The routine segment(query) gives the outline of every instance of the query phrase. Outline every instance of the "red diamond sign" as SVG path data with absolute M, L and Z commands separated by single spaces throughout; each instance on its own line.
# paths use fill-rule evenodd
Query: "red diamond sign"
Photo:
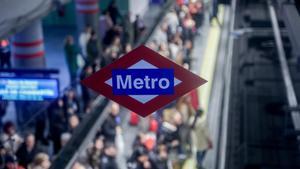
M 118 103 L 143 117 L 147 116 L 195 88 L 207 82 L 198 76 L 152 50 L 142 45 L 122 57 L 116 61 L 83 80 L 82 84 Z

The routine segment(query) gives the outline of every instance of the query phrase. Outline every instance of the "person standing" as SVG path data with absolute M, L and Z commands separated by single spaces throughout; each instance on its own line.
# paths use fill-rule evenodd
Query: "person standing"
M 108 7 L 107 11 L 108 11 L 111 17 L 113 24 L 114 25 L 116 25 L 118 20 L 119 17 L 120 19 L 121 15 L 119 11 L 118 7 L 115 0 L 112 0 Z
M 73 36 L 69 35 L 68 35 L 65 40 L 65 43 L 64 48 L 66 60 L 68 67 L 70 75 L 70 82 L 72 85 L 72 86 L 76 83 L 77 71 L 78 67 L 77 62 L 78 49 L 76 45 L 74 44 L 74 40 Z
M 1 64 L 0 68 L 4 68 L 6 66 L 7 68 L 11 68 L 11 59 L 10 61 L 11 53 L 9 43 L 10 42 L 6 39 L 2 39 L 4 40 L 0 40 L 0 64 Z
M 81 93 L 83 104 L 83 108 L 84 112 L 88 112 L 88 110 L 90 106 L 92 99 L 92 91 L 88 88 L 83 85 L 81 85 Z M 80 78 L 82 80 L 88 77 L 93 74 L 93 69 L 92 65 L 86 65 L 83 69 L 81 73 Z
M 111 107 L 111 111 L 110 114 L 105 121 L 102 127 L 101 131 L 105 139 L 105 142 L 111 143 L 115 143 L 115 139 L 118 132 L 119 134 L 120 130 L 120 126 L 118 126 L 118 122 L 117 121 L 120 109 L 118 104 L 117 103 L 113 103 Z
M 68 122 L 67 118 L 67 114 L 64 107 L 65 106 L 64 103 L 63 99 L 60 98 L 59 100 L 52 105 L 51 105 L 49 109 L 50 123 L 50 127 L 49 131 L 50 133 L 50 137 L 53 142 L 54 155 L 55 154 L 57 154 L 61 148 L 60 139 L 61 134 L 67 131 L 67 122 Z
M 100 168 L 103 169 L 117 169 L 119 168 L 116 162 L 116 158 L 117 152 L 116 148 L 114 144 L 109 143 L 104 147 L 104 151 L 102 156 L 101 157 Z
M 51 164 L 50 159 L 48 155 L 44 153 L 38 153 L 34 158 L 33 162 L 29 165 L 28 169 L 49 169 Z
M 82 53 L 85 58 L 87 57 L 87 46 L 88 42 L 91 37 L 92 29 L 90 26 L 87 26 L 84 31 L 80 34 L 79 39 L 79 43 L 81 50 Z
M 36 145 L 35 136 L 31 133 L 25 137 L 25 141 L 21 147 L 20 147 L 16 153 L 16 155 L 20 165 L 26 168 L 27 168 L 30 163 L 33 162 L 34 158 L 38 153 L 38 150 Z
M 141 15 L 136 15 L 136 18 L 133 24 L 134 26 L 134 42 L 136 43 L 143 33 L 145 31 L 146 27 L 144 21 L 140 16 Z
M 94 30 L 91 34 L 91 37 L 89 41 L 88 40 L 87 49 L 87 58 L 88 64 L 93 64 L 94 62 L 97 58 L 99 54 L 98 42 L 97 37 L 96 31 L 95 33 Z
M 212 149 L 212 142 L 209 136 L 208 130 L 206 126 L 204 121 L 200 119 L 195 121 L 194 123 L 194 127 L 192 127 L 193 131 L 193 138 L 195 142 L 197 150 L 196 155 L 197 164 L 197 168 L 203 168 L 203 161 L 205 157 L 208 150 Z
M 123 23 L 124 32 L 122 40 L 122 44 L 125 45 L 123 44 L 128 44 L 133 45 L 134 31 L 133 25 L 130 20 L 130 13 L 127 13 L 124 18 Z
M 3 146 L 9 153 L 14 154 L 18 149 L 22 143 L 23 142 L 23 138 L 17 133 L 15 124 L 13 122 L 9 121 L 8 121 L 4 124 L 3 128 L 3 132 L 0 137 L 0 140 Z

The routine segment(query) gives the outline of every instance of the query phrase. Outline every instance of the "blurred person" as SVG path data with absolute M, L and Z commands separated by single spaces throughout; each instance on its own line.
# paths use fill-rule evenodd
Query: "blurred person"
M 183 58 L 184 62 L 185 63 L 186 63 L 190 66 L 191 66 L 192 58 L 191 54 L 192 52 L 193 46 L 193 42 L 190 40 L 186 40 L 184 43 L 183 50 L 184 60 Z
M 120 128 L 118 120 L 119 119 L 118 115 L 119 115 L 120 108 L 118 104 L 114 102 L 111 106 L 111 110 L 109 115 L 103 124 L 101 128 L 101 132 L 105 138 L 105 142 L 115 143 L 115 139 L 118 131 L 119 132 L 120 132 Z
M 99 49 L 98 44 L 97 35 L 95 31 L 93 31 L 92 30 L 91 37 L 88 42 L 87 45 L 87 61 L 89 64 L 93 64 L 96 59 L 98 58 L 99 54 Z
M 190 13 L 187 13 L 184 18 L 183 21 L 183 36 L 184 38 L 182 39 L 186 40 L 189 39 L 193 39 L 194 35 L 196 31 L 196 26 L 195 22 L 192 17 Z
M 143 147 L 145 145 L 143 145 L 146 139 L 146 134 L 143 132 L 141 132 L 137 134 L 136 138 L 135 138 L 132 146 L 133 150 L 135 150 L 139 148 L 139 147 Z
M 110 55 L 109 56 L 110 63 L 111 63 L 117 60 L 119 57 L 118 53 L 114 51 L 111 51 Z
M 113 24 L 116 25 L 119 17 L 120 18 L 122 17 L 120 13 L 117 5 L 116 0 L 112 0 L 107 9 L 107 10 L 109 13 L 111 17 Z
M 68 120 L 69 127 L 69 131 L 70 133 L 74 133 L 74 132 L 76 128 L 79 124 L 80 120 L 79 122 L 79 117 L 75 114 L 74 114 L 70 116 Z
M 18 164 L 18 162 L 15 156 L 8 155 L 7 157 L 6 155 L 5 161 L 5 165 L 4 169 L 24 169 L 26 168 Z
M 196 156 L 197 162 L 197 167 L 199 168 L 203 168 L 203 161 L 205 157 L 208 150 L 212 149 L 212 142 L 209 135 L 208 130 L 206 126 L 205 121 L 200 118 L 203 114 L 202 112 L 199 116 L 199 118 L 196 114 L 193 120 L 192 131 L 193 129 L 192 135 L 192 139 L 193 137 L 197 150 Z
M 118 152 L 116 156 L 117 165 L 119 166 L 119 169 L 127 169 L 125 168 L 126 164 L 126 158 L 127 160 L 125 149 L 126 143 L 125 143 L 122 131 L 122 129 L 119 125 L 116 129 L 115 145 L 118 151 Z M 116 120 L 118 121 L 120 121 L 120 117 L 119 119 Z M 117 122 L 119 123 L 121 122 Z
M 109 11 L 104 11 L 103 16 L 102 14 L 99 18 L 99 26 L 100 40 L 103 40 L 104 36 L 105 38 L 105 33 L 110 29 L 114 26 L 112 25 L 114 25 L 110 15 Z
M 0 143 L 0 168 L 4 168 L 5 164 L 5 159 L 7 155 L 7 152 L 5 148 L 1 142 Z
M 3 39 L 1 40 L 0 38 L 0 68 L 5 68 L 6 65 L 7 68 L 11 68 L 11 56 L 10 43 L 8 39 Z
M 76 95 L 75 89 L 69 89 L 63 97 L 64 107 L 67 114 L 67 116 L 69 116 L 75 114 L 79 114 L 80 112 L 79 102 Z
M 92 91 L 88 88 L 83 85 L 79 86 L 81 87 L 81 93 L 83 104 L 83 108 L 84 112 L 87 112 L 87 110 L 89 107 L 91 103 L 90 103 L 92 99 Z M 94 73 L 92 65 L 88 64 L 83 68 L 83 69 L 80 75 L 80 80 L 82 80 L 88 77 Z
M 183 146 L 182 143 L 180 135 L 181 135 L 181 128 L 183 123 L 182 119 L 182 115 L 178 112 L 175 112 L 172 117 L 171 121 L 169 122 L 163 122 L 162 126 L 162 130 L 160 134 L 159 133 L 159 138 L 158 140 L 159 144 L 163 144 L 167 145 L 169 153 L 170 160 L 172 161 L 173 167 L 178 168 L 180 165 L 180 161 L 179 157 L 182 153 L 183 155 L 182 146 Z
M 121 40 L 119 36 L 116 36 L 113 41 L 111 45 L 109 47 L 111 52 L 114 53 L 112 52 L 119 54 L 120 53 L 122 49 Z
M 196 113 L 196 109 L 194 109 L 192 102 L 191 94 L 189 93 L 179 98 L 176 103 L 176 109 L 180 114 L 182 118 L 182 123 L 180 126 L 180 131 L 179 133 L 182 147 L 182 153 L 190 152 L 192 143 L 190 137 L 191 137 L 190 120 L 194 117 Z
M 102 42 L 105 49 L 105 47 L 107 47 L 112 44 L 112 43 L 116 36 L 119 36 L 120 37 L 122 33 L 123 30 L 122 29 L 120 26 L 114 26 L 111 28 L 106 32 Z
M 167 146 L 163 144 L 159 144 L 161 145 L 158 145 L 157 150 L 157 154 L 155 162 L 158 169 L 166 169 L 170 168 L 168 166 L 168 153 Z
M 196 28 L 200 28 L 198 27 L 202 26 L 203 20 L 204 18 L 204 14 L 203 9 L 204 9 L 202 0 L 193 0 L 189 3 L 188 7 L 193 19 L 195 20 L 195 24 Z
M 168 43 L 161 43 L 159 46 L 159 48 L 158 53 L 165 57 L 170 58 L 170 52 L 168 47 Z
M 127 164 L 128 169 L 155 169 L 157 168 L 155 162 L 150 159 L 149 157 L 149 153 L 145 147 L 137 147 L 139 148 L 135 149 L 128 161 Z
M 8 105 L 8 101 L 6 101 L 2 100 L 1 102 L 0 100 L 0 128 L 4 127 L 3 126 L 3 118 L 6 114 L 6 112 Z
M 29 165 L 28 169 L 49 169 L 51 164 L 50 160 L 48 155 L 44 153 L 38 153 L 34 158 L 33 162 Z
M 167 23 L 163 22 L 160 26 L 159 28 L 154 35 L 153 38 L 154 41 L 158 42 L 159 47 L 162 44 L 167 44 L 168 42 L 168 37 L 167 30 L 168 32 L 168 27 Z
M 214 18 L 218 26 L 221 26 L 221 24 L 218 18 L 218 1 L 214 0 L 212 2 L 211 0 L 212 6 L 211 10 L 212 8 L 210 15 L 210 21 L 212 24 L 212 22 Z
M 80 33 L 79 39 L 79 43 L 81 50 L 82 53 L 85 58 L 87 58 L 87 44 L 91 37 L 92 29 L 90 26 L 87 26 L 84 31 Z
M 167 147 L 172 149 L 178 147 L 180 143 L 180 140 L 179 129 L 182 124 L 182 116 L 178 111 L 174 112 L 171 118 L 171 120 L 170 122 L 164 121 L 162 125 L 162 130 L 160 134 L 159 139 L 160 143 L 163 143 L 168 145 L 170 147 Z
M 144 21 L 140 16 L 141 15 L 136 15 L 136 17 L 134 23 L 133 22 L 134 28 L 134 42 L 137 42 L 138 40 L 141 36 L 143 32 L 146 28 Z
M 76 45 L 75 45 L 73 36 L 69 35 L 65 38 L 64 50 L 66 59 L 66 60 L 68 67 L 70 75 L 70 82 L 73 87 L 76 83 L 77 72 L 78 68 L 77 61 L 77 56 L 79 52 L 79 51 Z
M 101 169 L 99 168 L 101 164 L 101 159 L 100 159 L 103 152 L 104 145 L 103 138 L 104 137 L 97 137 L 94 142 L 93 146 L 87 149 L 87 158 L 88 158 L 87 160 L 90 166 L 94 169 Z
M 8 151 L 10 153 L 14 154 L 18 149 L 23 142 L 23 138 L 16 132 L 16 127 L 14 123 L 10 121 L 8 121 L 4 124 L 3 129 L 3 133 L 1 135 L 1 143 L 3 143 L 4 149 L 5 147 Z
M 63 99 L 59 98 L 54 104 L 50 106 L 49 111 L 50 120 L 49 123 L 50 127 L 49 131 L 50 137 L 53 142 L 54 154 L 57 154 L 58 152 L 61 148 L 60 139 L 60 135 L 61 137 L 62 133 L 66 132 L 68 128 L 67 121 L 68 123 L 67 115 L 64 108 L 64 103 Z
M 184 58 L 182 50 L 178 51 L 174 59 L 175 63 L 177 63 L 179 65 L 183 66 L 184 62 Z
M 153 40 L 153 41 L 148 42 L 146 45 L 147 47 L 155 51 L 159 50 L 158 49 L 158 46 L 156 42 L 156 41 Z
M 192 100 L 190 99 L 192 99 L 190 93 L 187 94 L 179 98 L 176 103 L 176 110 L 181 114 L 183 119 L 183 123 L 189 123 L 190 118 L 194 116 L 196 112 L 194 111 L 196 111 L 193 106 L 192 104 Z
M 73 169 L 86 169 L 86 167 L 82 164 L 78 162 L 75 162 L 75 163 L 72 168 Z
M 60 137 L 60 146 L 63 147 L 67 144 L 70 139 L 71 139 L 72 135 L 71 133 L 65 132 L 66 133 L 62 133 Z
M 95 72 L 99 71 L 102 67 L 101 59 L 103 58 L 99 59 L 100 58 L 96 59 L 93 65 L 92 64 L 93 68 L 93 72 Z
M 111 58 L 110 54 L 111 56 L 111 52 L 110 48 L 106 47 L 105 49 L 104 47 L 103 56 L 101 59 L 101 67 L 104 67 L 112 62 Z
M 104 151 L 102 156 L 101 157 L 100 169 L 118 169 L 118 164 L 117 166 L 116 159 L 117 151 L 115 145 L 111 143 L 107 143 L 104 148 Z
M 48 140 L 45 135 L 45 133 L 47 125 L 48 118 L 47 116 L 47 112 L 48 111 L 44 110 L 37 115 L 35 119 L 35 125 L 34 132 L 36 141 L 39 146 L 44 149 L 47 149 L 48 144 L 49 144 Z
M 126 13 L 122 25 L 124 30 L 123 34 L 122 43 L 124 44 L 128 44 L 132 45 L 133 44 L 134 36 L 134 28 L 132 23 L 131 22 L 130 17 L 130 13 Z
M 132 48 L 132 45 L 130 43 L 126 43 L 124 49 L 124 54 L 126 54 L 130 52 L 131 52 Z
M 177 28 L 179 25 L 179 20 L 175 10 L 173 9 L 171 9 L 170 12 L 168 12 L 164 19 L 167 24 L 168 25 L 170 29 L 170 32 L 173 36 L 176 33 L 177 29 Z
M 182 50 L 182 43 L 180 37 L 174 35 L 171 39 L 171 40 L 169 44 L 170 54 L 170 58 L 174 60 L 175 60 L 176 57 L 180 50 Z
M 5 168 L 5 167 L 9 160 L 13 160 L 11 161 L 16 164 L 16 159 L 14 155 L 15 154 L 10 152 L 2 145 L 4 144 L 0 143 L 0 167 L 1 169 Z
M 32 162 L 33 162 L 34 157 L 39 153 L 39 151 L 36 144 L 35 136 L 31 133 L 30 133 L 26 135 L 25 140 L 25 141 L 17 151 L 16 154 L 18 161 L 20 165 L 26 168 L 28 168 L 28 165 Z
M 187 6 L 185 5 L 181 5 L 179 11 L 178 12 L 178 16 L 180 21 L 180 25 L 184 24 L 183 23 L 183 20 L 187 14 L 188 12 L 189 14 L 189 10 Z

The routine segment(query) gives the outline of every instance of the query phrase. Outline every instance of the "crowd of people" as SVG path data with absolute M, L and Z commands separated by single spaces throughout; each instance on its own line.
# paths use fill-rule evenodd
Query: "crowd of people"
M 141 16 L 137 15 L 132 23 L 129 14 L 121 15 L 116 5 L 113 1 L 99 18 L 99 26 L 98 31 L 89 26 L 79 35 L 78 44 L 71 35 L 66 36 L 64 46 L 64 52 L 70 76 L 70 88 L 66 90 L 62 97 L 53 102 L 46 111 L 44 116 L 36 123 L 34 132 L 30 131 L 22 134 L 17 129 L 16 125 L 9 121 L 3 124 L 3 131 L 0 137 L 1 141 L 0 148 L 0 168 L 13 168 L 48 169 L 52 161 L 70 139 L 82 119 L 93 110 L 91 106 L 96 96 L 94 92 L 78 83 L 80 81 L 129 52 L 138 41 L 145 34 L 146 26 Z M 137 134 L 131 147 L 132 151 L 129 155 L 124 149 L 129 146 L 124 142 L 122 124 L 126 120 L 120 115 L 122 108 L 116 103 L 112 103 L 109 115 L 99 130 L 91 144 L 73 166 L 74 169 L 119 169 L 160 169 L 183 168 L 185 160 L 192 155 L 193 145 L 196 145 L 198 168 L 202 168 L 202 162 L 207 150 L 212 147 L 207 131 L 202 122 L 198 120 L 202 113 L 200 108 L 196 89 L 145 119 L 147 124 Z M 198 34 L 204 18 L 203 4 L 201 0 L 176 0 L 176 4 L 167 13 L 146 45 L 150 48 L 190 70 L 193 59 L 191 55 L 194 44 L 194 37 Z M 128 123 L 135 128 L 141 125 L 141 119 L 132 111 Z M 194 136 L 198 139 L 190 139 Z M 47 131 L 46 122 L 49 126 Z
M 138 115 L 133 112 L 129 113 L 129 121 L 124 121 L 132 126 L 139 128 L 140 125 L 145 126 L 140 129 L 135 138 L 131 147 L 132 152 L 128 154 L 124 145 L 124 140 L 122 130 L 123 125 L 120 123 L 126 119 L 119 119 L 124 116 L 120 114 L 120 108 L 118 104 L 113 103 L 108 117 L 104 123 L 99 129 L 99 131 L 93 142 L 84 153 L 83 157 L 80 158 L 76 164 L 86 168 L 107 169 L 123 168 L 134 169 L 159 169 L 184 168 L 185 164 L 185 160 L 191 157 L 193 153 L 193 144 L 196 148 L 197 168 L 203 168 L 202 163 L 207 150 L 212 149 L 212 143 L 204 122 L 198 119 L 203 114 L 200 108 L 196 89 L 185 96 L 179 99 L 145 119 L 141 122 Z M 146 45 L 150 48 L 165 56 L 186 68 L 190 70 L 193 59 L 191 53 L 194 43 L 194 37 L 198 34 L 204 18 L 203 5 L 200 1 L 182 1 L 178 0 L 177 5 L 168 12 Z M 121 56 L 129 51 L 126 51 L 113 56 Z M 114 44 L 118 44 L 122 41 L 120 37 Z

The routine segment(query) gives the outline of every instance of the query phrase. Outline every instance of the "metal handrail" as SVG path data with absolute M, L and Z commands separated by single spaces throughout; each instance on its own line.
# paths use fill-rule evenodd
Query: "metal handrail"
M 153 25 L 160 25 L 161 21 L 162 22 L 165 15 L 174 3 L 174 1 L 172 0 L 168 0 L 164 5 L 161 10 L 159 14 L 158 15 L 158 16 L 154 22 L 155 24 Z M 135 45 L 136 47 L 141 44 L 145 44 L 150 38 L 153 34 L 157 27 L 155 26 L 153 26 L 153 27 L 148 30 L 150 31 L 147 31 L 146 35 L 139 39 L 137 43 Z
M 281 71 L 283 78 L 287 97 L 289 106 L 292 107 L 298 106 L 298 103 L 294 87 L 292 81 L 286 58 L 286 55 L 284 49 L 280 31 L 278 23 L 278 19 L 275 10 L 273 3 L 269 0 L 268 1 L 268 7 L 272 23 L 272 26 L 273 30 L 279 58 Z M 293 124 L 296 130 L 300 130 L 300 114 L 296 111 L 292 111 L 291 116 L 292 114 L 292 118 Z
M 51 169 L 66 169 L 71 168 L 76 159 L 80 152 L 84 149 L 87 144 L 96 134 L 99 126 L 101 126 L 106 118 L 108 114 L 108 106 L 109 100 L 101 96 L 98 96 L 96 100 L 94 102 L 93 110 L 90 114 L 86 116 L 76 129 L 73 134 L 73 135 L 66 145 L 59 153 L 56 158 L 53 162 L 50 168 Z
M 235 37 L 231 36 L 228 41 L 228 51 L 226 60 L 226 64 L 224 74 L 224 79 L 225 83 L 224 88 L 224 93 L 223 110 L 221 114 L 222 114 L 222 120 L 221 125 L 222 123 L 222 129 L 220 139 L 219 151 L 220 155 L 219 156 L 220 158 L 218 162 L 218 169 L 223 169 L 227 168 L 228 159 L 227 152 L 228 137 L 229 129 L 228 131 L 229 121 L 229 116 L 231 88 L 232 69 L 233 53 L 234 42 L 234 38 Z M 236 8 L 237 10 L 237 0 L 232 0 L 231 3 L 231 16 L 230 14 L 231 21 L 229 27 L 229 31 L 231 32 L 235 30 Z

